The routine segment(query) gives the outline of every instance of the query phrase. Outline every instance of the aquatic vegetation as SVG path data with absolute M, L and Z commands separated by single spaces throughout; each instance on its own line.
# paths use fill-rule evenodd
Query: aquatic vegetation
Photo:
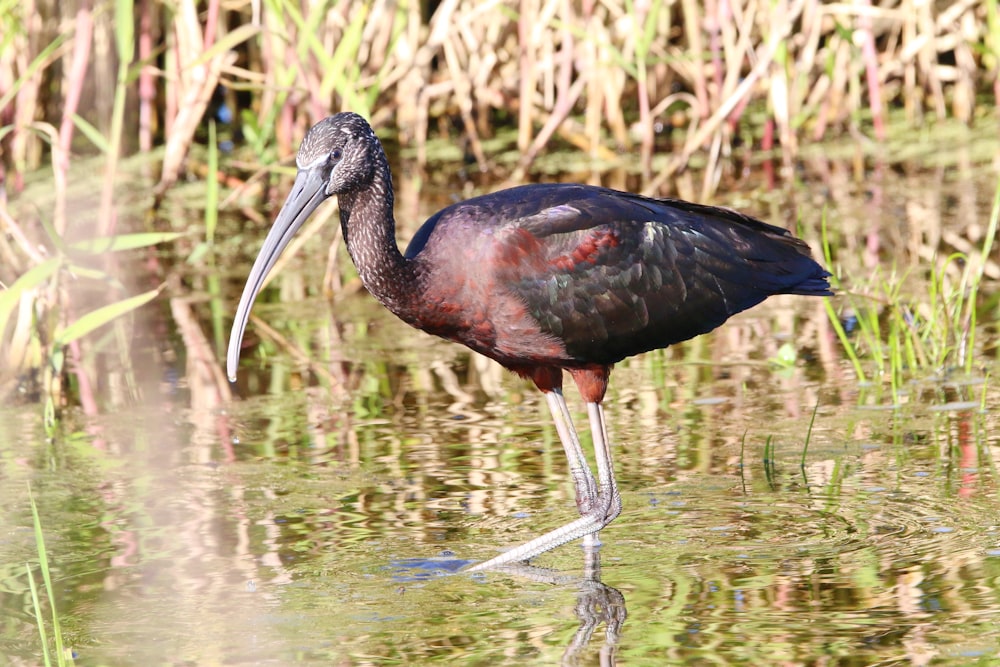
M 841 294 L 842 304 L 825 303 L 831 323 L 858 378 L 863 383 L 888 382 L 894 402 L 898 402 L 905 384 L 911 379 L 934 375 L 944 378 L 957 371 L 967 375 L 983 372 L 977 345 L 981 290 L 989 267 L 1000 220 L 1000 187 L 998 183 L 979 252 L 955 252 L 943 257 L 935 256 L 929 266 L 887 267 L 877 266 L 866 276 L 853 276 L 849 285 L 836 275 L 831 281 Z M 824 225 L 824 256 L 829 267 L 837 264 Z M 845 317 L 849 317 L 856 332 L 849 335 L 844 325 Z
M 29 487 L 29 494 L 33 521 L 35 542 L 38 560 L 38 568 L 42 576 L 43 586 L 51 616 L 51 627 L 54 645 L 55 661 L 52 659 L 43 611 L 33 570 L 29 563 L 25 563 L 25 571 L 29 585 L 33 610 L 38 630 L 44 665 L 48 667 L 53 664 L 63 667 L 74 664 L 71 650 L 65 645 L 57 607 L 48 556 L 38 509 Z

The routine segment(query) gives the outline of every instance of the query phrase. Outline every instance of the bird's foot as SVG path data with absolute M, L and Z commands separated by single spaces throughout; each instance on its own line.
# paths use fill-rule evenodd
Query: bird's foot
M 489 560 L 467 568 L 470 573 L 495 568 L 512 563 L 526 561 L 572 540 L 583 538 L 585 547 L 593 547 L 600 544 L 597 534 L 620 514 L 622 507 L 621 497 L 616 488 L 610 488 L 607 493 L 589 500 L 594 504 L 586 514 L 582 513 L 580 518 L 525 543 L 515 547 Z

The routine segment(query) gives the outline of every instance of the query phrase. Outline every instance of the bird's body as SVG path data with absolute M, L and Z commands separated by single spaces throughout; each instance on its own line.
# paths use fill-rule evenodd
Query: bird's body
M 424 223 L 402 255 L 395 243 L 391 178 L 382 147 L 365 120 L 353 114 L 339 114 L 321 121 L 306 135 L 298 155 L 299 176 L 251 272 L 238 312 L 229 351 L 229 375 L 234 376 L 242 334 L 252 301 L 281 250 L 305 219 L 327 196 L 338 194 L 346 246 L 367 289 L 392 312 L 414 327 L 463 344 L 534 382 L 545 393 L 568 457 L 582 518 L 482 565 L 488 567 L 530 557 L 575 538 L 591 536 L 617 516 L 621 506 L 612 470 L 601 405 L 612 365 L 629 356 L 674 344 L 714 329 L 731 316 L 775 294 L 830 295 L 827 274 L 810 256 L 807 245 L 781 229 L 733 211 L 675 200 L 654 199 L 593 186 L 570 184 L 525 185 L 470 199 L 443 209 Z M 561 395 L 562 370 L 570 371 L 588 404 L 598 466 L 597 481 L 587 465 Z
M 508 367 L 611 365 L 627 357 L 682 341 L 716 328 L 729 317 L 776 293 L 813 293 L 829 288 L 818 276 L 805 244 L 782 230 L 732 211 L 673 200 L 657 200 L 598 187 L 573 184 L 538 184 L 518 187 L 460 202 L 441 211 L 423 225 L 403 255 L 414 264 L 414 296 L 396 314 L 417 328 L 460 342 Z

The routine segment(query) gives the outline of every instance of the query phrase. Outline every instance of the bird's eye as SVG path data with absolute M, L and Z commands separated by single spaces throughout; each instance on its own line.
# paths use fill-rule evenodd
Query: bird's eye
M 331 159 L 334 161 L 339 161 L 342 157 L 342 151 L 339 149 L 334 149 L 331 153 Z

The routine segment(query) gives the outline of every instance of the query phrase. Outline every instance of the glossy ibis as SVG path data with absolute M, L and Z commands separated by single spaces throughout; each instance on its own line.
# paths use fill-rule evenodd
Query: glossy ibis
M 776 294 L 831 295 L 826 271 L 812 259 L 807 245 L 784 230 L 731 210 L 666 199 L 655 199 L 598 187 L 575 184 L 529 184 L 470 199 L 441 210 L 421 226 L 403 255 L 396 244 L 391 173 L 381 143 L 367 122 L 357 114 L 341 113 L 322 120 L 306 133 L 297 155 L 298 175 L 251 270 L 235 316 L 227 357 L 228 377 L 235 378 L 243 335 L 253 301 L 282 250 L 314 210 L 331 195 L 338 195 L 343 237 L 365 287 L 383 305 L 411 326 L 465 345 L 535 383 L 545 396 L 569 463 L 580 518 L 470 569 L 484 569 L 527 559 L 579 537 L 590 547 L 598 544 L 597 533 L 621 513 L 621 498 L 616 485 L 602 404 L 613 364 L 629 356 L 670 345 L 712 330 L 732 316 Z M 561 390 L 564 369 L 573 377 L 587 406 L 596 459 L 596 480 L 585 458 Z

